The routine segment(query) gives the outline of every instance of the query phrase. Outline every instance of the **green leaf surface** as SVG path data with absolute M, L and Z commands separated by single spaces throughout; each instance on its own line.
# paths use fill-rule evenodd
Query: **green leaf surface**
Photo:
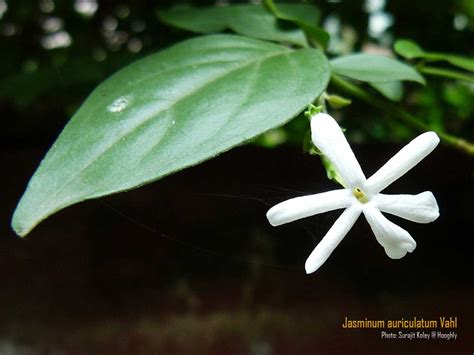
M 13 216 L 12 225 L 17 234 L 24 236 L 37 224 L 60 209 L 81 201 L 131 189 L 151 182 L 182 169 L 199 163 L 285 123 L 301 111 L 324 91 L 328 84 L 330 72 L 326 57 L 316 49 L 293 50 L 273 43 L 231 35 L 212 35 L 189 40 L 127 66 L 97 87 L 63 130 L 33 176 Z
M 418 82 L 424 84 L 425 80 L 415 69 L 395 59 L 389 57 L 376 55 L 366 54 L 361 53 L 344 56 L 331 60 L 330 64 L 334 73 L 354 79 L 366 82 L 377 83 L 381 83 L 405 80 Z
M 416 43 L 412 41 L 408 40 L 401 39 L 396 41 L 394 45 L 394 50 L 400 55 L 408 59 L 422 58 L 428 61 L 445 61 L 453 65 L 466 70 L 474 72 L 474 58 L 466 57 L 453 54 L 436 52 L 428 52 L 424 50 Z
M 317 25 L 319 21 L 320 14 L 316 7 L 308 5 L 304 6 L 285 5 L 279 4 L 277 7 L 273 0 L 264 0 L 265 7 L 278 19 L 288 21 L 293 23 L 303 30 L 308 38 L 313 42 L 318 43 L 324 48 L 327 46 L 330 38 L 329 34 L 323 29 Z
M 465 57 L 454 55 L 447 55 L 446 54 L 445 59 L 447 61 L 451 64 L 458 67 L 469 71 L 474 72 L 474 59 L 472 58 Z
M 369 83 L 372 87 L 382 94 L 385 97 L 393 101 L 398 102 L 402 99 L 403 95 L 403 86 L 401 82 L 399 81 L 394 81 L 396 82 L 378 83 Z
M 311 5 L 295 4 L 278 4 L 278 8 L 272 0 L 264 0 L 264 4 L 267 9 L 277 18 L 297 23 L 300 23 L 312 26 L 314 26 L 319 22 L 320 18 L 320 14 L 318 10 L 315 6 Z
M 179 28 L 199 33 L 216 33 L 229 29 L 236 33 L 246 36 L 261 39 L 280 42 L 285 42 L 304 47 L 308 45 L 304 31 L 287 22 L 281 22 L 276 18 L 261 5 L 232 5 L 230 6 L 200 8 L 196 7 L 178 7 L 165 11 L 160 11 L 158 14 L 159 18 L 166 24 Z M 283 4 L 278 6 L 284 11 L 299 17 L 304 13 L 305 21 L 312 21 L 317 22 L 319 18 L 319 14 L 314 6 L 298 4 Z
M 394 45 L 394 49 L 396 53 L 408 59 L 412 59 L 422 57 L 425 53 L 421 47 L 416 43 L 412 41 L 408 40 L 397 40 Z

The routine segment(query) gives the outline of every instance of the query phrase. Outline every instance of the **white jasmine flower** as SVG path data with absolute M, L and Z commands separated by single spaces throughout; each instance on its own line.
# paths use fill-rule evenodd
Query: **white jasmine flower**
M 428 191 L 415 195 L 399 194 L 395 195 L 381 194 L 383 190 L 425 158 L 439 144 L 439 139 L 435 132 L 428 132 L 420 135 L 404 147 L 373 175 L 367 180 L 341 129 L 333 118 L 327 114 L 319 113 L 311 119 L 312 141 L 325 157 L 329 159 L 339 173 L 345 188 L 291 199 L 276 205 L 267 212 L 267 217 L 271 225 L 276 226 L 317 214 L 338 209 L 345 209 L 306 261 L 305 268 L 307 273 L 315 272 L 327 259 L 348 232 L 362 212 L 369 223 L 376 238 L 390 258 L 399 259 L 415 249 L 416 243 L 407 231 L 387 219 L 381 212 L 390 214 L 419 223 L 428 223 L 437 219 L 439 215 L 438 205 L 432 193 Z

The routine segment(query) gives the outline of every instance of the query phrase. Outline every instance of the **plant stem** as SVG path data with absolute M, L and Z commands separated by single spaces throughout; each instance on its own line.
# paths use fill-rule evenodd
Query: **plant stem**
M 416 68 L 421 72 L 425 74 L 430 75 L 441 77 L 449 78 L 459 80 L 461 80 L 469 82 L 474 83 L 474 76 L 462 72 L 446 69 L 433 67 L 423 66 Z
M 334 74 L 331 77 L 331 83 L 338 88 L 346 93 L 382 110 L 393 116 L 395 116 L 406 124 L 420 131 L 433 131 L 434 129 L 422 122 L 422 120 L 413 115 L 399 106 L 388 101 L 382 99 L 368 92 L 346 80 Z M 474 144 L 471 143 L 461 138 L 454 136 L 442 131 L 435 130 L 439 137 L 446 143 L 474 157 Z

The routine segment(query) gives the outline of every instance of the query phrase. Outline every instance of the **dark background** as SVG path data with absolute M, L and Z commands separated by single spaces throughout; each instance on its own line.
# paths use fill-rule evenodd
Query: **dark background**
M 421 163 L 387 190 L 393 193 L 415 193 L 432 190 L 439 202 L 441 215 L 435 223 L 421 225 L 394 218 L 390 218 L 410 232 L 419 245 L 415 251 L 399 261 L 389 259 L 374 238 L 367 223 L 361 218 L 322 268 L 310 276 L 304 273 L 304 260 L 339 215 L 337 211 L 276 228 L 270 227 L 264 215 L 270 206 L 291 197 L 334 189 L 317 158 L 302 154 L 300 144 L 288 144 L 269 150 L 254 144 L 232 150 L 218 158 L 139 189 L 70 207 L 42 223 L 24 241 L 15 236 L 9 226 L 10 217 L 31 175 L 69 117 L 98 83 L 127 63 L 191 35 L 159 24 L 154 12 L 173 3 L 100 1 L 96 14 L 88 19 L 74 11 L 73 2 L 57 1 L 49 14 L 34 1 L 10 1 L 0 23 L 0 88 L 1 146 L 0 265 L 0 354 L 309 354 L 344 353 L 365 354 L 398 353 L 458 354 L 473 353 L 474 324 L 472 270 L 473 230 L 472 211 L 474 166 L 472 158 L 442 145 Z M 394 15 L 395 23 L 386 33 L 417 40 L 424 48 L 472 55 L 473 25 L 469 2 L 389 1 L 384 9 Z M 417 134 L 362 104 L 356 103 L 344 110 L 343 122 L 355 142 L 354 149 L 367 176 L 371 174 L 401 147 L 405 140 Z M 453 133 L 472 139 L 472 92 L 455 82 L 432 79 L 427 90 L 408 85 L 407 98 L 402 104 L 426 119 L 428 124 L 441 124 Z M 346 316 L 353 319 L 397 319 L 458 317 L 457 341 L 381 340 L 379 330 L 347 330 L 340 327 Z M 342 1 L 338 3 L 318 2 L 322 14 L 335 14 L 358 33 L 355 51 L 368 43 L 389 47 L 383 40 L 366 35 L 367 17 L 362 1 Z M 50 16 L 61 17 L 73 41 L 67 48 L 48 50 L 42 47 L 43 23 Z M 129 37 L 118 46 L 110 44 L 103 32 L 104 20 L 111 16 L 117 19 L 117 31 L 123 31 Z M 461 13 L 468 18 L 468 26 L 462 30 L 453 29 L 453 18 Z M 135 54 L 127 47 L 131 37 L 141 40 L 142 50 Z M 300 132 L 289 129 L 289 142 L 301 142 Z

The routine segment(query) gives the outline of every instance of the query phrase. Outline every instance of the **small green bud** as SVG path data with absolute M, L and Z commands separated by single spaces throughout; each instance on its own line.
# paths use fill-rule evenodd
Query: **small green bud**
M 326 95 L 325 99 L 326 99 L 329 104 L 332 108 L 337 109 L 350 105 L 352 102 L 351 100 L 337 95 Z

